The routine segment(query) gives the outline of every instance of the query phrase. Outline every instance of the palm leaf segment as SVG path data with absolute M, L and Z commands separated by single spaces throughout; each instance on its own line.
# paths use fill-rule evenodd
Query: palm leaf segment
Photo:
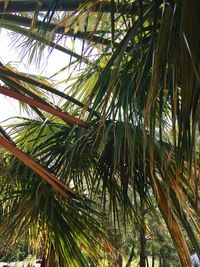
M 65 156 L 69 156 L 68 167 L 63 169 L 62 177 L 66 171 L 72 174 L 77 172 L 85 175 L 87 167 L 82 166 L 78 169 L 73 165 L 79 163 L 78 158 L 84 155 L 88 167 L 91 171 L 91 164 L 90 153 L 83 153 L 88 144 L 92 152 L 95 148 L 98 161 L 97 165 L 92 164 L 92 169 L 97 169 L 98 176 L 103 180 L 103 184 L 113 201 L 123 196 L 124 201 L 130 197 L 128 191 L 129 187 L 138 180 L 137 188 L 140 189 L 141 176 L 149 182 L 177 249 L 183 266 L 191 266 L 189 252 L 180 225 L 182 225 L 190 238 L 196 251 L 199 251 L 198 207 L 199 195 L 199 187 L 197 175 L 198 169 L 195 144 L 196 132 L 196 127 L 199 120 L 199 78 L 198 71 L 199 67 L 198 48 L 200 37 L 197 23 L 200 6 L 196 1 L 186 1 L 178 3 L 171 1 L 128 1 L 124 3 L 115 3 L 82 1 L 80 9 L 73 12 L 73 21 L 71 14 L 66 14 L 60 21 L 53 16 L 55 10 L 60 8 L 58 4 L 48 10 L 44 20 L 39 19 L 37 15 L 30 21 L 30 16 L 18 15 L 3 15 L 1 19 L 3 27 L 7 28 L 20 33 L 20 29 L 27 29 L 34 32 L 32 39 L 47 45 L 49 39 L 49 45 L 56 48 L 56 36 L 61 37 L 67 35 L 74 38 L 79 38 L 87 43 L 87 49 L 92 45 L 96 47 L 100 54 L 93 63 L 85 59 L 84 55 L 70 54 L 89 66 L 70 91 L 80 100 L 54 91 L 85 110 L 89 111 L 88 124 L 80 120 L 69 121 L 78 125 L 88 127 L 80 130 L 79 134 L 72 140 L 74 129 L 68 130 L 68 148 Z M 16 84 L 16 79 L 40 86 L 39 82 L 23 77 L 16 73 L 6 74 L 6 69 L 2 66 L 0 74 L 3 82 L 16 91 L 19 97 L 22 93 L 42 102 L 49 108 L 44 110 L 58 116 L 59 111 L 55 114 L 44 99 L 39 99 L 22 86 L 21 82 Z M 79 25 L 86 9 L 88 10 L 87 21 L 91 20 L 90 12 L 99 11 L 93 27 L 88 23 L 87 29 L 77 30 L 73 25 Z M 123 192 L 115 193 L 120 189 L 113 177 L 121 177 Z M 125 180 L 122 170 L 127 166 L 128 172 Z M 57 166 L 62 166 L 61 161 L 55 160 Z M 83 139 L 83 147 L 77 143 Z M 7 13 L 11 6 L 8 2 Z M 42 85 L 42 89 L 51 89 Z M 42 106 L 35 105 L 36 110 Z M 96 113 L 98 120 L 93 117 Z M 5 94 L 8 89 L 3 88 Z M 68 101 L 64 107 L 69 106 Z M 60 157 L 56 154 L 55 159 Z M 138 140 L 142 141 L 137 145 Z M 135 173 L 135 166 L 138 171 Z

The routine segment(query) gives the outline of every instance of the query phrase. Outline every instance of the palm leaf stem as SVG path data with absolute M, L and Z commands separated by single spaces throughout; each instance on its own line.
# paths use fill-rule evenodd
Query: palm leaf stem
M 6 1 L 2 0 L 0 2 L 0 13 L 9 13 L 24 12 L 28 12 L 35 11 L 38 6 L 38 1 L 36 0 L 31 0 L 27 1 L 23 0 L 16 0 L 8 1 L 6 6 L 5 7 L 5 2 Z M 87 5 L 87 3 L 91 3 L 87 0 L 70 0 L 68 1 L 64 0 L 60 0 L 56 6 L 54 7 L 54 11 L 74 11 L 78 9 L 80 7 L 84 5 Z M 132 4 L 122 3 L 116 3 L 116 1 L 112 8 L 112 11 L 115 13 L 134 14 L 138 14 L 138 8 L 137 4 L 133 3 Z M 92 4 L 92 10 L 96 12 L 111 12 L 111 7 L 109 1 L 104 1 L 100 2 L 97 2 Z M 51 10 L 51 5 L 52 1 L 50 0 L 43 0 L 40 7 L 40 11 L 47 11 Z
M 38 29 L 42 29 L 47 28 L 48 31 L 51 31 L 55 33 L 64 35 L 65 36 L 76 38 L 83 40 L 91 41 L 91 42 L 107 46 L 111 44 L 110 40 L 96 35 L 90 31 L 85 32 L 77 31 L 76 33 L 72 30 L 70 30 L 66 32 L 66 28 L 63 26 L 59 26 L 55 24 L 51 23 L 48 23 L 34 19 L 34 28 Z M 12 14 L 0 14 L 0 22 L 2 23 L 18 26 L 31 27 L 33 20 L 30 18 Z
M 45 169 L 38 163 L 33 160 L 7 140 L 4 136 L 0 134 L 0 145 L 6 149 L 8 151 L 14 155 L 26 165 L 29 167 L 51 185 L 60 193 L 65 197 L 68 197 L 75 196 L 75 192 L 64 184 L 56 177 L 50 173 Z
M 68 122 L 69 123 L 75 124 L 80 126 L 85 127 L 87 126 L 87 122 L 84 121 L 80 119 L 70 115 L 65 112 L 63 112 L 49 105 L 47 105 L 29 97 L 22 94 L 23 93 L 16 92 L 7 88 L 3 86 L 0 86 L 0 93 L 4 95 L 8 96 L 23 102 L 35 107 L 43 110 L 64 120 Z
M 5 67 L 0 62 L 0 75 L 7 77 L 12 77 L 21 81 L 23 81 L 29 83 L 45 90 L 56 95 L 65 99 L 78 106 L 82 108 L 86 107 L 85 106 L 83 103 L 72 97 L 50 86 L 41 81 L 39 81 L 37 80 L 21 74 L 17 72 L 12 70 L 12 71 Z M 91 113 L 92 112 L 94 116 L 98 117 L 99 119 L 100 115 L 97 111 L 95 111 L 91 110 L 93 109 L 88 108 L 87 111 Z

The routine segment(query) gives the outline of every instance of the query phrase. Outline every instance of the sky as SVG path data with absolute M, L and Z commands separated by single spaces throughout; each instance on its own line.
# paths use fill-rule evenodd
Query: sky
M 10 64 L 14 67 L 16 67 L 16 70 L 24 72 L 29 72 L 33 74 L 39 74 L 44 75 L 49 77 L 61 68 L 69 63 L 69 57 L 65 54 L 57 50 L 53 50 L 47 62 L 44 58 L 40 68 L 39 69 L 32 63 L 29 67 L 28 64 L 27 57 L 22 60 L 20 59 L 19 52 L 11 45 L 13 44 L 11 39 L 9 36 L 9 32 L 4 29 L 0 31 L 0 61 L 4 64 Z M 0 94 L 0 122 L 1 122 L 11 117 L 20 115 L 19 105 L 17 100 L 11 99 Z M 62 77 L 63 79 L 66 77 Z

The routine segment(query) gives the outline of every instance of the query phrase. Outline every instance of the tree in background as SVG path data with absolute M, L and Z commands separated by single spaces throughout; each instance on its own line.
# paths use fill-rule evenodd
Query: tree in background
M 0 18 L 1 26 L 15 33 L 13 37 L 24 54 L 29 54 L 29 59 L 39 64 L 43 52 L 47 45 L 50 49 L 57 49 L 72 57 L 69 66 L 63 66 L 60 72 L 74 69 L 73 75 L 69 74 L 64 83 L 64 91 L 57 89 L 50 80 L 28 74 L 20 73 L 2 64 L 0 68 L 0 78 L 2 82 L 0 93 L 19 100 L 35 113 L 32 119 L 21 118 L 6 129 L 1 128 L 0 145 L 12 154 L 3 152 L 1 158 L 1 231 L 0 238 L 2 242 L 15 238 L 25 231 L 30 234 L 30 240 L 39 240 L 43 265 L 62 266 L 88 266 L 88 256 L 91 266 L 99 265 L 105 255 L 109 264 L 120 265 L 120 247 L 117 241 L 116 231 L 126 229 L 128 224 L 140 225 L 140 267 L 145 267 L 146 229 L 145 209 L 150 209 L 155 214 L 155 207 L 152 202 L 152 194 L 155 199 L 178 253 L 182 266 L 191 266 L 187 237 L 196 253 L 200 254 L 199 229 L 199 173 L 198 150 L 196 143 L 198 136 L 197 125 L 199 121 L 199 50 L 200 34 L 198 22 L 200 3 L 194 0 L 178 1 L 112 1 L 107 2 L 101 1 L 74 1 L 76 5 L 62 6 L 60 1 L 28 2 L 24 7 L 18 1 L 4 2 L 4 12 Z M 106 218 L 113 226 L 113 237 L 112 246 L 107 240 L 104 227 Z M 82 51 L 78 53 L 75 45 L 70 45 L 81 39 Z M 51 100 L 51 93 L 60 101 L 55 105 Z M 66 46 L 65 38 L 71 48 Z

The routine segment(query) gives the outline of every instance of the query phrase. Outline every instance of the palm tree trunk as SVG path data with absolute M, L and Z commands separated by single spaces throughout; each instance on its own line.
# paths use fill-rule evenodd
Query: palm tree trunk
M 146 255 L 146 259 L 147 267 L 149 267 L 148 255 L 147 257 Z
M 46 266 L 46 262 L 45 257 L 43 257 L 41 263 L 41 267 L 45 267 Z
M 155 265 L 155 248 L 153 243 L 152 252 L 152 265 L 150 266 L 154 267 Z
M 140 199 L 140 205 L 141 219 L 143 223 L 144 224 L 140 226 L 140 265 L 138 266 L 142 267 L 145 267 L 145 263 L 146 259 L 145 252 L 146 241 L 145 236 L 145 209 L 143 197 L 141 194 Z
M 146 259 L 145 254 L 145 247 L 146 243 L 145 236 L 145 232 L 143 227 L 141 227 L 140 232 L 140 267 L 145 267 L 145 263 Z
M 162 265 L 162 257 L 160 255 L 159 260 L 159 267 L 163 266 Z
M 121 255 L 119 255 L 118 260 L 118 266 L 121 267 L 123 266 L 123 259 Z
M 132 249 L 130 255 L 125 267 L 130 267 L 131 265 L 132 259 L 133 261 L 134 253 L 134 246 L 133 244 Z
M 35 11 L 38 6 L 38 0 L 31 0 L 27 1 L 23 0 L 12 0 L 6 1 L 6 11 L 5 8 L 5 1 L 1 0 L 0 1 L 0 13 L 4 13 L 4 12 L 8 13 L 17 12 L 28 12 Z M 51 0 L 43 0 L 39 6 L 41 11 L 53 10 L 66 11 L 73 11 L 77 9 L 80 5 L 82 5 L 88 1 L 84 0 L 62 0 L 58 1 L 56 6 L 51 4 L 54 2 Z M 122 4 L 118 3 L 113 6 L 112 7 L 112 12 L 119 13 L 121 12 L 126 13 L 138 13 L 138 9 L 137 5 L 131 4 L 129 5 L 121 3 Z M 106 1 L 94 4 L 94 6 L 93 11 L 100 12 L 111 12 L 111 4 L 107 1 Z M 55 0 L 54 3 L 56 2 Z
M 155 265 L 155 256 L 156 255 L 152 254 L 152 267 L 156 266 Z

